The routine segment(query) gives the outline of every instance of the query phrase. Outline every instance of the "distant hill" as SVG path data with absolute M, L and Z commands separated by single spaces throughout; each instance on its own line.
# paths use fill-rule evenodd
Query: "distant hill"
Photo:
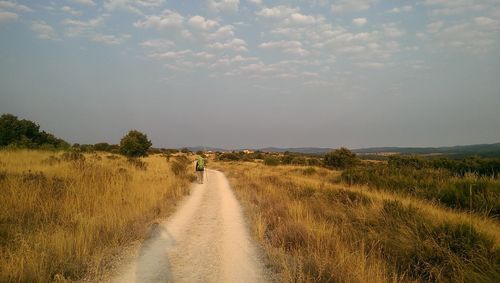
M 384 155 L 399 154 L 406 155 L 410 154 L 419 155 L 444 155 L 454 157 L 462 157 L 476 155 L 486 157 L 500 157 L 500 143 L 495 143 L 493 144 L 488 144 L 466 145 L 443 147 L 378 147 L 355 149 L 353 151 L 358 154 L 363 155 Z M 277 147 L 265 147 L 267 148 L 253 149 L 265 152 L 287 152 L 306 154 L 323 154 L 335 149 L 333 148 L 311 147 L 299 147 L 295 148 Z M 201 150 L 205 150 L 225 152 L 233 151 L 231 148 L 231 150 L 219 148 L 197 146 L 195 147 L 188 147 L 188 149 L 194 152 Z M 236 152 L 244 149 L 235 149 Z
M 331 148 L 325 148 L 309 147 L 289 148 L 268 147 L 266 148 L 258 149 L 263 152 L 291 152 L 295 153 L 312 154 L 323 154 L 332 150 Z
M 194 146 L 192 147 L 185 147 L 188 149 L 193 152 L 202 151 L 225 152 L 232 151 L 230 150 L 220 148 L 212 147 Z
M 443 155 L 459 157 L 474 155 L 477 155 L 485 157 L 500 157 L 500 143 L 496 143 L 492 144 L 487 144 L 467 145 L 443 147 L 380 147 L 356 149 L 353 151 L 359 154 L 377 154 L 379 155 L 396 153 L 401 154 L 433 155 Z

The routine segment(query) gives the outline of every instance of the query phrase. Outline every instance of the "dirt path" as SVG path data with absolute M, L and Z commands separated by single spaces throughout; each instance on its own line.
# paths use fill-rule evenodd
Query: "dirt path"
M 111 282 L 266 282 L 263 268 L 248 234 L 248 230 L 243 219 L 241 209 L 224 175 L 220 172 L 208 169 L 208 183 L 194 186 L 191 194 L 179 208 L 174 215 L 156 227 L 152 237 L 142 245 L 136 259 L 119 273 Z

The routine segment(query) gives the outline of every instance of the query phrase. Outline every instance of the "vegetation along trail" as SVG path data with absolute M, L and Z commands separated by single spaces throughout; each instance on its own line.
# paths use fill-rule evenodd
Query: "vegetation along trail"
M 208 177 L 204 184 L 195 185 L 192 189 L 192 193 L 171 217 L 156 227 L 152 237 L 144 243 L 134 261 L 124 267 L 119 274 L 111 281 L 116 282 L 259 282 L 266 281 L 263 266 L 259 259 L 257 251 L 251 242 L 243 217 L 241 209 L 229 186 L 227 179 L 220 171 L 208 170 Z

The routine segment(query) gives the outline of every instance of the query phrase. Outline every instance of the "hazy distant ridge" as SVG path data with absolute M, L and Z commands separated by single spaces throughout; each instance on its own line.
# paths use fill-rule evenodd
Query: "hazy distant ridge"
M 494 143 L 492 144 L 485 144 L 465 145 L 438 147 L 375 147 L 355 149 L 353 151 L 359 154 L 375 154 L 392 152 L 390 153 L 411 154 L 437 154 L 461 156 L 466 155 L 475 155 L 496 157 L 500 157 L 500 143 Z M 277 147 L 267 147 L 253 150 L 259 150 L 265 152 L 290 152 L 308 154 L 322 154 L 333 150 L 332 148 L 312 147 L 299 147 L 295 148 Z M 232 150 L 217 148 L 196 146 L 198 147 L 189 147 L 187 148 L 193 151 L 203 150 L 220 151 L 230 151 Z M 241 149 L 236 149 L 236 151 L 243 150 Z

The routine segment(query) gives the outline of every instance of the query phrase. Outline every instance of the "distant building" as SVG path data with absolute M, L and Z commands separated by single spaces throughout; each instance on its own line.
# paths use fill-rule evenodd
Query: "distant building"
M 243 149 L 243 153 L 247 154 L 251 154 L 255 152 L 252 150 L 245 149 L 244 151 Z

